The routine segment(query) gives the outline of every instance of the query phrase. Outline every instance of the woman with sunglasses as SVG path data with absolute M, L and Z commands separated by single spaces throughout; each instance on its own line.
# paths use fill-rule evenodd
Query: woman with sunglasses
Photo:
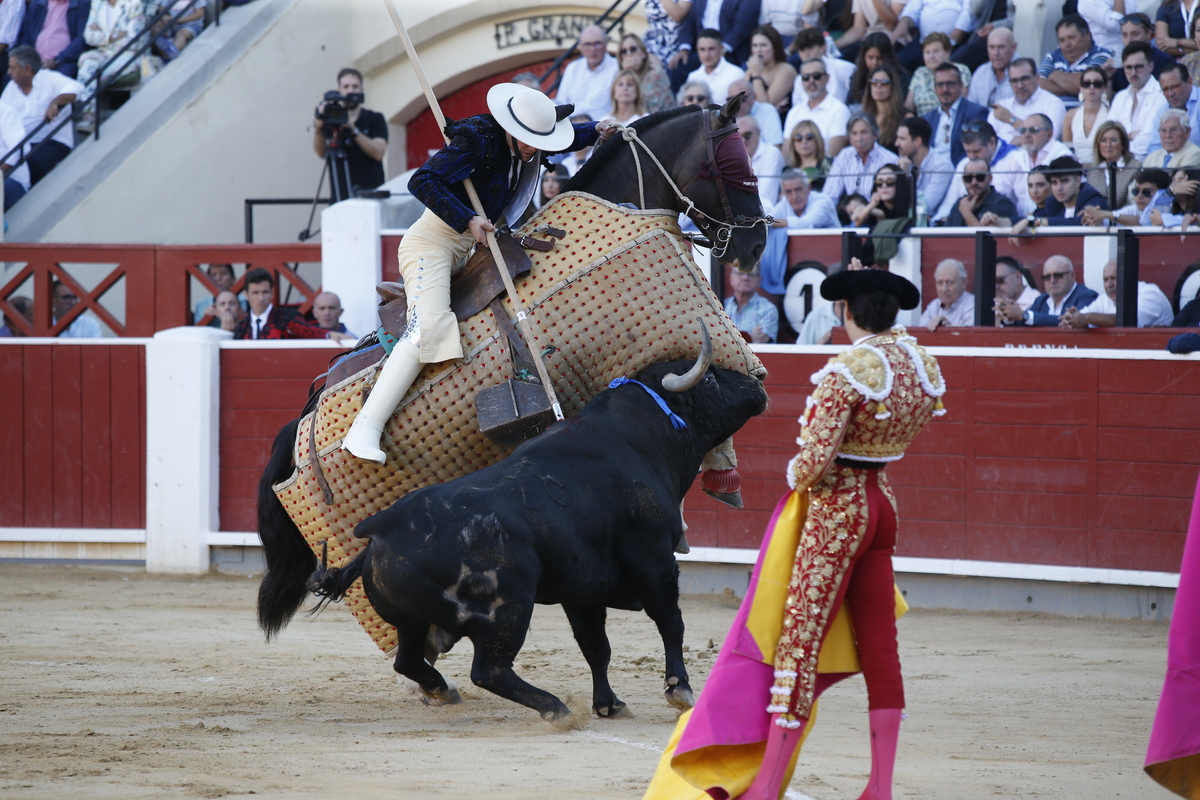
M 639 79 L 647 114 L 674 108 L 676 104 L 668 76 L 656 57 L 650 54 L 641 38 L 637 34 L 629 33 L 622 37 L 618 53 L 619 68 L 633 72 Z
M 788 139 L 788 144 L 784 149 L 784 161 L 787 166 L 802 170 L 809 179 L 814 190 L 821 191 L 833 160 L 826 156 L 823 137 L 817 125 L 811 120 L 803 120 L 794 126 Z
M 890 66 L 901 79 L 896 90 L 902 98 L 908 86 L 908 76 L 906 71 L 899 65 L 891 39 L 886 33 L 876 32 L 867 35 L 862 42 L 855 60 L 855 68 L 846 100 L 847 104 L 861 104 L 866 95 L 871 74 L 880 66 Z
M 881 268 L 886 268 L 887 262 L 898 252 L 898 240 L 895 236 L 903 233 L 913 226 L 911 182 L 906 174 L 895 163 L 881 167 L 875 174 L 872 194 L 868 204 L 857 211 L 852 218 L 855 227 L 870 227 L 862 260 L 866 264 L 873 263 Z
M 1108 117 L 1108 76 L 1105 70 L 1097 65 L 1086 69 L 1081 77 L 1080 105 L 1068 111 L 1063 122 L 1063 142 L 1072 148 L 1076 159 L 1085 167 L 1091 166 L 1095 160 L 1094 148 L 1096 136 Z
M 746 78 L 754 88 L 756 102 L 771 105 L 784 112 L 790 104 L 791 93 L 797 76 L 796 68 L 787 62 L 781 35 L 769 24 L 757 28 L 751 35 L 751 52 L 746 67 Z
M 1129 190 L 1142 166 L 1141 162 L 1134 158 L 1131 152 L 1128 134 L 1119 122 L 1107 120 L 1096 129 L 1093 166 L 1086 171 L 1087 182 L 1109 202 L 1110 208 L 1120 208 L 1127 205 Z
M 678 106 L 697 105 L 703 108 L 710 105 L 712 96 L 711 89 L 705 81 L 696 79 L 686 82 L 679 91 L 676 97 Z
M 871 71 L 868 83 L 868 91 L 862 101 L 862 110 L 873 115 L 880 130 L 879 143 L 882 147 L 895 151 L 896 132 L 903 115 L 903 108 L 899 78 L 898 74 L 890 66 L 882 65 Z
M 630 70 L 621 70 L 614 79 L 610 92 L 610 99 L 612 107 L 611 117 L 621 125 L 628 125 L 634 121 L 646 116 L 647 111 L 642 92 L 641 83 L 637 74 Z

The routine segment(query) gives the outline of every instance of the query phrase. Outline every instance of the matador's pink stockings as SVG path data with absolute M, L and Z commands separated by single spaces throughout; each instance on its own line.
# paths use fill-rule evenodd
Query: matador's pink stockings
M 783 782 L 787 774 L 787 769 L 802 739 L 807 720 L 802 720 L 800 728 L 785 728 L 775 724 L 779 715 L 773 714 L 771 722 L 762 765 L 758 774 L 748 790 L 738 800 L 779 800 L 784 789 Z
M 871 744 L 872 767 L 868 785 L 858 800 L 892 800 L 892 787 L 894 767 L 898 742 L 898 736 L 902 713 L 902 709 L 874 709 L 869 712 Z

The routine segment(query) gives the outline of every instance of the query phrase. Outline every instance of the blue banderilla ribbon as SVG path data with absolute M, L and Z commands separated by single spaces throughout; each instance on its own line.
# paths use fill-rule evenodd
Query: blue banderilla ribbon
M 653 398 L 660 408 L 668 417 L 671 423 L 676 430 L 682 429 L 687 427 L 686 422 L 669 408 L 661 396 L 649 387 L 642 383 L 622 376 L 613 380 L 608 385 L 608 389 L 616 388 L 625 384 L 634 384 L 641 387 Z

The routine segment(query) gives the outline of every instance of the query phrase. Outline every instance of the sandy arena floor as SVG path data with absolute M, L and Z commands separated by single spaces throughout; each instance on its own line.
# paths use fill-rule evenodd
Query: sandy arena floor
M 653 625 L 644 615 L 610 611 L 614 687 L 637 716 L 628 720 L 590 720 L 582 730 L 559 732 L 527 710 L 475 688 L 469 681 L 470 643 L 446 657 L 443 670 L 458 682 L 466 703 L 432 710 L 399 691 L 388 663 L 342 607 L 293 622 L 278 642 L 266 645 L 253 620 L 257 580 L 236 577 L 164 578 L 136 570 L 2 564 L 0 568 L 0 798 L 356 798 L 640 798 L 677 715 L 661 698 L 661 649 Z M 986 614 L 916 611 L 901 621 L 900 633 L 910 717 L 902 729 L 895 797 L 946 800 L 989 797 L 1094 799 L 1168 797 L 1140 769 L 1163 674 L 1167 625 L 1158 623 L 1069 619 L 1035 614 Z M 855 678 L 828 694 L 788 796 L 828 800 L 859 797 L 869 768 L 865 687 Z M 591 698 L 586 668 L 560 609 L 540 607 L 517 668 L 528 680 L 562 697 Z M 691 597 L 683 604 L 693 685 L 700 687 L 734 612 L 729 602 Z

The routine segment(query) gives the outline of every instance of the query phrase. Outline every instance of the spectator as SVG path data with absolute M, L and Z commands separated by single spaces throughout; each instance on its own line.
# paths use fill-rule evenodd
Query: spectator
M 61 281 L 53 280 L 52 285 L 53 307 L 52 326 L 57 324 L 58 320 L 65 317 L 75 306 L 79 299 L 73 290 Z M 60 338 L 99 338 L 103 336 L 99 323 L 84 312 L 77 315 L 67 328 L 58 334 Z
M 811 60 L 821 60 L 828 78 L 827 91 L 841 102 L 845 103 L 853 76 L 854 64 L 828 54 L 829 44 L 821 28 L 808 28 L 801 31 L 793 41 L 792 48 L 798 55 L 791 60 L 799 67 Z M 792 88 L 791 101 L 793 107 L 804 101 L 806 93 L 803 81 L 797 80 Z
M 133 38 L 141 33 L 145 25 L 144 3 L 140 0 L 95 0 L 92 5 L 84 32 L 84 41 L 90 47 L 78 57 L 78 79 L 85 87 L 89 84 L 100 68 L 116 55 Z M 106 68 L 103 78 L 107 80 L 127 78 L 138 74 L 139 66 L 136 60 L 136 48 L 130 48 L 113 64 Z M 95 105 L 93 99 L 76 125 L 77 132 L 86 135 L 91 133 L 95 124 Z
M 846 103 L 861 103 L 867 92 L 869 77 L 875 69 L 885 65 L 891 67 L 901 78 L 901 86 L 895 87 L 903 95 L 907 88 L 908 76 L 896 59 L 891 39 L 886 33 L 876 32 L 867 35 L 858 51 L 847 97 Z
M 1088 23 L 1080 16 L 1073 14 L 1062 18 L 1056 25 L 1056 33 L 1059 47 L 1044 56 L 1038 70 L 1039 83 L 1042 88 L 1062 98 L 1076 98 L 1080 90 L 1079 84 L 1083 71 L 1092 66 L 1104 67 L 1113 57 L 1113 52 L 1094 45 Z
M 1039 227 L 1044 225 L 1073 226 L 1084 224 L 1083 210 L 1090 205 L 1107 211 L 1109 207 L 1103 196 L 1083 180 L 1082 166 L 1070 156 L 1060 156 L 1049 164 L 1051 195 L 1047 200 L 1043 211 L 1035 212 L 1012 227 L 1012 234 L 1017 235 L 1029 227 Z
M 539 193 L 536 204 L 539 209 L 552 199 L 562 192 L 570 176 L 563 165 L 559 164 L 552 170 L 544 171 L 541 177 Z
M 616 76 L 611 87 L 610 98 L 612 109 L 611 116 L 621 125 L 628 125 L 646 115 L 647 111 L 642 93 L 641 82 L 636 73 L 628 70 L 621 70 Z
M 1151 22 L 1148 16 L 1143 13 L 1132 13 L 1122 17 L 1121 28 L 1121 49 L 1134 42 L 1144 42 L 1152 46 L 1154 41 Z M 1157 79 L 1161 77 L 1162 71 L 1176 65 L 1175 59 L 1153 45 L 1150 52 L 1153 76 Z M 1114 91 L 1120 91 L 1128 86 L 1128 81 L 1122 69 L 1113 74 L 1113 85 Z
M 242 301 L 232 291 L 224 290 L 217 294 L 212 303 L 213 318 L 207 324 L 208 326 L 234 332 L 247 313 Z
M 1018 128 L 1023 126 L 1030 115 L 1038 113 L 1047 117 L 1052 122 L 1054 139 L 1061 139 L 1066 108 L 1059 98 L 1038 86 L 1035 61 L 1028 58 L 1021 58 L 1012 62 L 1009 72 L 1009 82 L 1013 91 L 1013 97 L 995 102 L 988 117 L 988 121 L 1002 140 L 1015 144 L 1019 144 Z
M 853 193 L 848 195 L 844 195 L 837 203 L 837 207 L 839 220 L 844 228 L 854 227 L 853 219 L 859 214 L 860 210 L 866 207 L 868 203 L 867 199 L 860 194 Z
M 1081 104 L 1069 110 L 1063 121 L 1063 140 L 1072 150 L 1075 158 L 1086 167 L 1095 162 L 1094 146 L 1100 128 L 1107 120 L 1109 114 L 1107 93 L 1108 81 L 1107 71 L 1099 67 L 1089 67 L 1084 72 L 1080 80 L 1081 90 L 1080 94 Z M 1039 87 L 1039 91 L 1049 94 Z
M 975 295 L 966 291 L 967 271 L 962 262 L 955 259 L 946 259 L 939 263 L 934 273 L 937 296 L 925 309 L 921 317 L 920 324 L 927 327 L 931 332 L 941 326 L 952 327 L 974 326 L 975 316 Z
M 33 317 L 33 304 L 31 298 L 24 296 L 13 296 L 8 298 L 7 302 L 14 310 L 24 318 L 28 325 L 32 327 Z M 4 323 L 0 328 L 0 338 L 9 337 L 25 337 L 25 333 L 19 326 L 11 325 L 9 315 L 3 315 Z
M 1047 291 L 1039 296 L 1027 311 L 1020 313 L 1014 303 L 1004 305 L 1004 325 L 1056 326 L 1062 313 L 1068 308 L 1086 305 L 1096 299 L 1098 293 L 1075 281 L 1074 268 L 1069 258 L 1061 255 L 1054 255 L 1047 259 L 1043 267 L 1043 278 Z
M 165 61 L 174 60 L 188 43 L 202 32 L 206 15 L 206 0 L 176 0 L 169 10 L 155 28 L 155 47 Z M 188 13 L 183 13 L 188 6 L 190 1 L 192 5 Z M 167 27 L 167 23 L 172 19 L 176 20 Z
M 1109 208 L 1120 208 L 1126 204 L 1129 188 L 1142 165 L 1130 152 L 1129 139 L 1122 124 L 1109 118 L 1097 130 L 1093 155 L 1094 166 L 1087 170 L 1087 180 L 1094 189 L 1107 199 Z
M 1162 149 L 1161 139 L 1158 132 L 1162 117 L 1166 110 L 1173 108 L 1185 111 L 1191 124 L 1189 139 L 1192 143 L 1200 145 L 1200 87 L 1192 85 L 1188 71 L 1182 64 L 1174 64 L 1168 68 L 1164 69 L 1159 80 L 1160 87 L 1168 106 L 1160 111 L 1158 118 L 1154 120 L 1148 152 L 1153 152 Z
M 895 149 L 896 130 L 904 114 L 899 75 L 889 66 L 883 65 L 872 70 L 868 84 L 869 89 L 863 99 L 862 110 L 873 116 L 880 130 L 880 144 L 889 149 Z
M 1167 105 L 1157 81 L 1150 73 L 1150 46 L 1143 42 L 1134 42 L 1126 47 L 1122 54 L 1122 65 L 1130 85 L 1125 89 L 1116 93 L 1110 106 L 1108 119 L 1123 124 L 1130 139 L 1130 149 L 1134 157 L 1141 159 L 1147 155 L 1151 134 L 1151 128 Z
M 951 64 L 950 57 L 951 48 L 949 39 L 943 33 L 933 33 L 926 37 L 923 47 L 924 66 L 916 70 L 909 85 L 909 91 L 905 103 L 905 108 L 919 116 L 926 116 L 937 108 L 939 103 L 935 87 L 935 70 L 945 64 Z M 971 73 L 964 65 L 952 64 L 960 72 L 961 84 L 970 85 Z
M 272 300 L 274 277 L 264 268 L 254 268 L 247 273 L 244 280 L 245 292 L 249 302 L 249 315 L 238 322 L 234 330 L 234 339 L 332 339 L 339 342 L 353 338 L 336 331 L 328 330 L 308 323 L 302 318 L 298 309 L 291 306 L 274 306 Z
M 1166 228 L 1175 227 L 1186 230 L 1200 218 L 1200 169 L 1181 169 L 1174 172 L 1169 189 L 1173 199 L 1170 209 L 1164 211 L 1154 208 L 1150 214 L 1152 224 Z
M 603 29 L 596 25 L 590 25 L 581 32 L 579 39 L 579 48 L 584 56 L 573 61 L 565 68 L 556 96 L 556 104 L 574 104 L 578 113 L 585 114 L 595 120 L 605 119 L 611 115 L 611 88 L 619 68 L 617 60 L 606 51 L 607 36 Z
M 1022 166 L 1019 150 L 998 139 L 993 129 L 986 121 L 976 120 L 964 125 L 961 133 L 965 157 L 954 166 L 957 173 L 952 179 L 943 201 L 932 216 L 933 222 L 944 223 L 953 208 L 966 193 L 965 186 L 960 174 L 965 170 L 967 159 L 979 159 L 989 164 L 993 188 L 1016 202 L 1023 193 L 1017 186 L 1029 170 Z
M 641 93 L 646 107 L 646 113 L 654 113 L 672 108 L 676 105 L 668 77 L 665 70 L 655 57 L 651 56 L 641 38 L 633 33 L 627 33 L 622 37 L 619 48 L 619 61 L 621 69 L 631 71 L 637 75 L 640 82 Z
M 645 45 L 648 52 L 657 58 L 663 69 L 669 69 L 673 58 L 679 50 L 679 33 L 682 23 L 687 19 L 693 0 L 644 0 L 643 6 L 647 22 Z M 672 81 L 672 89 L 677 88 Z
M 1104 293 L 1082 308 L 1070 307 L 1060 315 L 1059 326 L 1063 328 L 1082 329 L 1089 327 L 1116 327 L 1116 304 L 1118 292 L 1117 279 L 1117 263 L 1114 258 L 1104 265 L 1102 273 Z M 1137 327 L 1163 327 L 1171 325 L 1174 317 L 1170 302 L 1158 286 L 1138 280 L 1137 291 Z
M 964 88 L 959 70 L 955 64 L 943 63 L 934 70 L 935 90 L 939 106 L 923 116 L 930 125 L 932 133 L 931 149 L 951 161 L 958 162 L 965 156 L 961 135 L 963 126 L 971 122 L 985 120 L 988 115 L 987 109 L 963 98 Z
M 0 53 L 7 52 L 18 44 L 20 28 L 26 11 L 26 0 L 0 0 Z
M 757 123 L 752 116 L 738 118 L 738 126 L 751 162 L 751 167 L 759 181 L 759 194 L 764 207 L 774 205 L 780 198 L 780 179 L 784 165 L 783 158 L 778 148 L 762 143 Z
M 724 104 L 728 98 L 728 88 L 735 81 L 744 76 L 743 71 L 725 59 L 720 35 L 716 30 L 708 29 L 701 32 L 696 42 L 696 52 L 701 65 L 687 76 L 687 81 L 702 80 L 707 83 L 711 91 L 711 102 L 718 105 Z
M 812 311 L 805 316 L 795 343 L 801 345 L 826 345 L 832 342 L 832 328 L 844 325 L 845 302 L 840 300 L 818 304 L 814 301 Z M 843 271 L 843 267 L 839 262 L 830 265 L 826 271 L 826 278 Z M 797 268 L 810 268 L 821 269 L 821 262 L 807 261 L 798 263 Z
M 77 62 L 85 47 L 83 36 L 90 10 L 91 0 L 31 0 L 25 13 L 18 38 L 18 45 L 34 46 L 41 57 L 44 68 L 54 70 L 72 78 L 77 75 Z
M 1017 169 L 1021 172 L 1027 173 L 1036 166 L 1045 165 L 1062 156 L 1070 156 L 1070 148 L 1058 141 L 1052 138 L 1052 123 L 1046 116 L 1041 114 L 1032 114 L 1026 120 L 1026 125 L 1017 130 L 1022 136 L 1021 147 L 1017 149 Z M 1018 211 L 1023 214 L 1030 214 L 1033 209 L 1029 206 L 1027 193 L 1023 184 L 1019 180 L 1015 184 Z
M 1131 226 L 1141 225 L 1148 226 L 1152 224 L 1151 218 L 1152 210 L 1169 211 L 1173 199 L 1165 191 L 1170 183 L 1170 177 L 1165 171 L 1158 169 L 1143 169 L 1136 176 L 1134 192 L 1132 192 L 1133 202 L 1115 211 L 1104 211 L 1091 206 L 1084 210 L 1085 224 L 1102 225 L 1106 219 L 1109 223 Z
M 1018 216 L 1015 204 L 1011 199 L 997 191 L 992 187 L 990 170 L 987 162 L 981 159 L 968 160 L 962 176 L 966 193 L 950 211 L 946 224 L 950 227 L 1011 227 Z
M 897 155 L 877 144 L 878 130 L 872 115 L 860 111 L 852 115 L 847 126 L 847 136 L 851 146 L 844 148 L 834 160 L 823 193 L 835 200 L 840 199 L 843 194 L 870 194 L 876 172 L 885 165 L 895 163 Z
M 815 123 L 823 138 L 825 153 L 831 157 L 836 157 L 846 144 L 845 127 L 850 117 L 849 108 L 828 92 L 829 74 L 822 59 L 811 59 L 801 65 L 799 80 L 803 86 L 807 98 L 793 105 L 787 116 L 783 126 L 784 130 L 793 130 L 801 120 L 811 120 Z
M 1193 84 L 1200 85 L 1200 51 L 1192 51 L 1180 58 L 1179 62 L 1188 68 Z M 1193 15 L 1190 28 L 1192 41 L 1196 42 L 1200 45 L 1200 38 L 1197 34 L 1197 30 L 1200 29 L 1200 15 Z
M 223 291 L 230 291 L 235 281 L 233 265 L 217 263 L 209 265 L 206 271 L 207 276 L 217 288 L 218 294 Z M 205 297 L 196 303 L 193 309 L 193 319 L 198 321 L 206 314 L 215 301 L 215 295 Z M 242 301 L 245 308 L 245 301 Z
M 802 170 L 790 168 L 783 172 L 781 183 L 783 196 L 771 212 L 776 221 L 774 226 L 787 229 L 830 229 L 840 227 L 836 208 L 829 198 L 818 192 L 813 192 L 811 182 Z
M 354 135 L 346 137 L 347 161 L 351 186 L 344 193 L 348 198 L 353 196 L 355 187 L 363 189 L 375 189 L 385 181 L 385 175 L 382 162 L 387 150 L 388 136 L 387 121 L 381 113 L 365 108 L 360 101 L 344 101 L 347 112 L 348 123 L 347 127 Z M 363 76 L 357 69 L 347 67 L 340 70 L 337 77 L 338 91 L 344 96 L 363 95 Z M 325 104 L 321 103 L 317 108 L 318 117 L 314 123 L 314 135 L 313 144 L 316 155 L 321 158 L 325 157 L 327 148 L 324 124 L 319 115 L 324 112 Z
M 1011 29 L 997 26 L 987 35 L 987 45 L 988 61 L 979 67 L 972 75 L 968 97 L 973 102 L 986 108 L 992 108 L 997 102 L 1013 97 L 1008 71 L 1018 48 Z
M 789 136 L 790 146 L 785 149 L 785 164 L 789 167 L 801 170 L 810 180 L 814 189 L 821 191 L 832 164 L 832 159 L 825 154 L 824 137 L 814 121 L 810 120 L 802 120 L 793 127 Z
M 711 92 L 706 81 L 700 80 L 688 80 L 680 90 L 677 96 L 678 106 L 693 105 L 698 105 L 702 107 L 706 107 L 711 104 Z
M 30 189 L 30 175 L 28 163 L 21 162 L 19 166 L 15 166 L 22 157 L 23 149 L 17 149 L 0 168 L 4 176 L 4 198 L 3 207 L 6 212 Z M 25 137 L 25 130 L 15 111 L 5 104 L 0 104 L 0 154 L 13 151 Z
M 893 41 L 904 45 L 897 53 L 901 65 L 910 70 L 915 69 L 921 61 L 924 46 L 928 45 L 931 35 L 940 33 L 945 45 L 945 61 L 949 60 L 953 47 L 966 41 L 968 32 L 977 27 L 972 24 L 969 4 L 960 0 L 911 0 L 903 5 L 903 11 L 892 35 Z M 970 75 L 969 70 L 963 80 L 969 83 Z M 926 57 L 926 64 L 931 71 L 936 64 L 930 66 Z M 922 115 L 929 110 L 921 111 Z
M 1133 3 L 1122 3 L 1122 10 L 1118 11 L 1113 0 L 1077 0 L 1077 14 L 1086 21 L 1096 46 L 1114 53 L 1120 53 L 1123 46 L 1121 35 L 1121 24 L 1125 18 L 1124 11 L 1135 11 Z
M 871 227 L 863 252 L 862 263 L 885 269 L 898 250 L 899 237 L 913 225 L 911 198 L 913 193 L 908 178 L 895 164 L 887 164 L 878 170 L 874 176 L 870 201 L 855 213 L 853 220 L 856 227 Z
M 1196 0 L 1190 0 L 1190 9 L 1184 10 L 1181 0 L 1165 0 L 1159 8 L 1156 16 L 1155 29 L 1155 42 L 1161 51 L 1177 59 L 1197 52 L 1198 46 L 1194 38 L 1193 27 L 1196 20 Z
M 691 12 L 682 22 L 678 37 L 680 52 L 676 53 L 668 67 L 675 75 L 680 71 L 695 71 L 703 62 L 699 52 L 699 41 L 706 31 L 715 31 L 720 54 L 736 65 L 745 64 L 750 53 L 750 35 L 758 26 L 760 0 L 694 0 Z
M 782 143 L 782 128 L 780 115 L 773 105 L 757 101 L 751 83 L 744 79 L 740 79 L 730 84 L 729 91 L 730 98 L 742 92 L 745 96 L 738 111 L 738 118 L 749 116 L 753 118 L 757 124 L 763 143 L 778 148 Z
M 525 71 L 514 75 L 511 82 L 520 85 L 542 91 L 541 81 L 538 75 L 531 71 Z
M 1018 213 L 1025 213 L 1027 219 L 1032 223 L 1033 218 L 1040 216 L 1045 216 L 1044 211 L 1046 202 L 1051 196 L 1051 187 L 1049 177 L 1050 171 L 1048 165 L 1039 165 L 1029 172 L 1025 180 L 1026 184 L 1027 204 L 1024 208 L 1018 206 Z
M 345 324 L 340 321 L 343 311 L 339 297 L 333 292 L 322 292 L 316 296 L 313 302 L 312 313 L 318 327 L 328 331 L 335 331 L 354 338 L 354 334 L 347 330 Z
M 734 293 L 724 300 L 724 310 L 738 329 L 749 336 L 750 341 L 756 343 L 767 343 L 776 341 L 778 330 L 778 308 L 769 300 L 757 293 L 762 277 L 757 266 L 747 273 L 737 269 L 732 270 L 730 281 Z
M 796 69 L 787 61 L 781 36 L 771 24 L 756 28 L 751 37 L 751 52 L 747 63 L 745 75 L 754 88 L 754 100 L 777 111 L 788 103 L 797 75 Z
M 1009 256 L 1003 256 L 996 259 L 996 292 L 994 300 L 995 323 L 997 327 L 1007 324 L 1007 317 L 1018 318 L 1035 302 L 1039 295 L 1038 291 L 1026 280 L 1025 272 L 1017 260 Z
M 850 26 L 836 42 L 843 58 L 856 61 L 866 44 L 865 39 L 875 32 L 887 36 L 890 44 L 891 39 L 890 34 L 899 20 L 893 4 L 884 0 L 851 0 L 852 21 Z M 858 64 L 859 69 L 865 65 Z
M 71 151 L 74 141 L 70 125 L 64 125 L 46 142 L 50 132 L 55 126 L 47 124 L 34 132 L 45 120 L 48 124 L 57 118 L 59 113 L 70 106 L 84 87 L 81 83 L 60 73 L 42 69 L 42 62 L 37 50 L 30 46 L 18 46 L 9 53 L 9 74 L 12 79 L 0 95 L 0 103 L 9 106 L 17 115 L 27 135 L 34 133 L 28 145 L 30 149 L 28 161 L 31 183 L 35 184 Z
M 929 140 L 931 136 L 931 127 L 926 120 L 918 117 L 908 117 L 902 121 L 897 130 L 896 147 L 899 157 L 898 164 L 911 178 L 913 167 L 917 170 L 917 195 L 923 198 L 927 216 L 939 208 L 945 197 L 950 185 L 954 170 L 949 160 L 929 149 Z
M 1187 113 L 1178 109 L 1169 109 L 1162 113 L 1159 123 L 1159 133 L 1162 149 L 1150 153 L 1143 162 L 1143 166 L 1167 169 L 1200 165 L 1200 148 L 1189 140 L 1192 124 Z

